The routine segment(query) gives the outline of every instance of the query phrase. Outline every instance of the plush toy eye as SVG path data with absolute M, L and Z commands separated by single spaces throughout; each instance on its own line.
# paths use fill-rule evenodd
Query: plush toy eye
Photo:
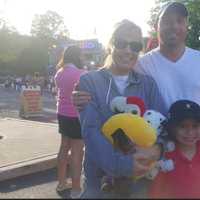
M 136 110 L 134 110 L 130 113 L 134 114 L 138 114 L 138 111 Z
M 119 108 L 114 108 L 114 112 L 117 113 L 124 113 L 118 109 Z
M 127 104 L 124 110 L 125 110 L 125 113 L 129 113 L 140 116 L 141 115 L 139 107 L 136 105 L 131 104 Z
M 147 115 L 151 115 L 151 112 L 147 112 Z

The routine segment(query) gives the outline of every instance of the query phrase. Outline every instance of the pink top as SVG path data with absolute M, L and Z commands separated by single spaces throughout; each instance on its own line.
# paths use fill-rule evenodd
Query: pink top
M 64 116 L 73 117 L 77 117 L 78 115 L 78 113 L 72 102 L 71 98 L 72 92 L 74 88 L 75 83 L 79 82 L 80 76 L 86 71 L 82 69 L 78 69 L 75 65 L 71 64 L 67 64 L 67 66 L 58 70 L 54 78 L 57 89 L 57 113 Z

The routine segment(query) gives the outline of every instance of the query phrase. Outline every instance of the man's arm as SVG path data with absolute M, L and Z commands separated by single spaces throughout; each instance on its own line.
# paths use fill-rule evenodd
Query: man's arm
M 77 83 L 76 85 L 75 83 L 74 91 L 72 93 L 72 101 L 74 105 L 77 109 L 79 112 L 83 110 L 88 103 L 90 102 L 91 98 L 91 94 L 88 92 L 80 90 L 79 85 L 79 83 Z

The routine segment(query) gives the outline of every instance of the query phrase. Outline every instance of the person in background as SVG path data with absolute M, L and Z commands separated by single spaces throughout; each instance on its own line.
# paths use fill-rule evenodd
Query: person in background
M 169 110 L 168 118 L 166 128 L 170 137 L 175 143 L 176 149 L 172 152 L 166 153 L 166 159 L 172 159 L 175 165 L 175 169 L 169 172 L 160 172 L 151 185 L 149 194 L 150 198 L 175 198 L 185 199 L 194 198 L 200 198 L 200 143 L 199 139 L 200 133 L 200 106 L 194 102 L 187 100 L 179 100 L 173 104 Z
M 76 198 L 79 194 L 81 190 L 80 185 L 80 179 L 82 166 L 83 148 L 84 145 L 82 140 L 81 133 L 81 129 L 76 109 L 72 103 L 71 99 L 71 95 L 74 88 L 74 84 L 78 82 L 81 74 L 85 72 L 82 68 L 83 66 L 82 53 L 80 48 L 76 46 L 70 46 L 65 50 L 62 58 L 57 66 L 57 72 L 55 76 L 55 82 L 57 90 L 57 113 L 59 129 L 59 133 L 61 134 L 61 144 L 58 156 L 58 181 L 57 192 L 61 193 L 70 187 L 66 180 L 67 171 L 67 163 L 68 153 L 71 149 L 71 161 L 73 173 L 72 174 L 72 184 L 71 197 Z
M 187 37 L 188 27 L 188 12 L 186 7 L 181 3 L 177 2 L 173 2 L 165 5 L 161 10 L 158 15 L 156 24 L 159 46 L 155 49 L 149 52 L 142 57 L 141 57 L 137 66 L 137 70 L 142 73 L 150 75 L 155 80 L 164 99 L 166 105 L 168 109 L 175 101 L 182 99 L 188 99 L 197 103 L 200 104 L 200 81 L 199 77 L 200 71 L 200 51 L 195 50 L 190 48 L 186 46 L 185 42 Z
M 114 114 L 110 108 L 110 102 L 117 96 L 136 96 L 144 100 L 147 109 L 152 109 L 157 110 L 164 114 L 166 111 L 163 100 L 153 79 L 146 75 L 142 75 L 135 72 L 134 67 L 137 61 L 139 54 L 142 49 L 142 35 L 140 27 L 128 20 L 124 20 L 119 23 L 116 26 L 109 42 L 108 49 L 109 53 L 105 63 L 105 66 L 97 71 L 92 71 L 81 76 L 79 84 L 79 89 L 82 91 L 88 91 L 91 95 L 91 100 L 80 113 L 80 119 L 82 131 L 82 135 L 85 145 L 84 168 L 84 188 L 80 198 L 106 198 L 110 195 L 104 193 L 101 189 L 101 183 L 102 177 L 106 176 L 113 177 L 117 183 L 114 187 L 116 192 L 113 197 L 117 198 L 122 197 L 133 197 L 132 195 L 145 195 L 145 186 L 144 180 L 138 181 L 136 185 L 131 177 L 143 174 L 148 171 L 149 167 L 145 162 L 151 161 L 157 158 L 160 152 L 157 152 L 157 147 L 155 146 L 147 150 L 139 151 L 133 154 L 124 155 L 122 152 L 116 151 L 110 143 L 106 139 L 101 132 L 101 128 L 105 121 Z M 121 196 L 119 185 L 123 185 L 125 196 Z

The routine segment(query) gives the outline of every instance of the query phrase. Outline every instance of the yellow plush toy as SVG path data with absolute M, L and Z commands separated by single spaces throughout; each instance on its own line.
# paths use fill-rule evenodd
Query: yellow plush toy
M 151 147 L 156 141 L 157 137 L 155 129 L 152 128 L 150 124 L 145 121 L 145 119 L 137 115 L 135 115 L 128 113 L 122 113 L 114 115 L 106 121 L 102 128 L 102 132 L 110 142 L 114 145 L 115 145 L 115 141 L 118 137 L 122 138 L 124 137 L 128 139 L 134 144 L 143 147 Z

